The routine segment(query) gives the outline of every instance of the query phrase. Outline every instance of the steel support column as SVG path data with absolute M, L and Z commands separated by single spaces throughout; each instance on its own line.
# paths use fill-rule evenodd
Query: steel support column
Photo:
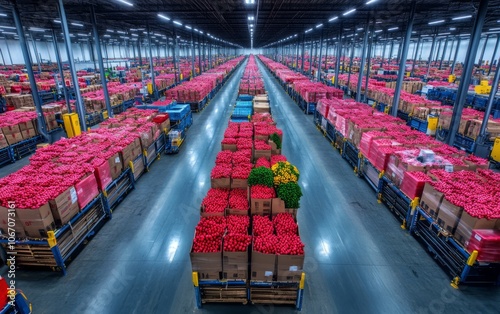
M 401 93 L 402 86 L 406 64 L 407 57 L 412 33 L 414 19 L 415 15 L 416 1 L 414 0 L 411 5 L 410 12 L 406 29 L 406 34 L 403 41 L 402 57 L 400 62 L 397 81 L 393 101 L 392 108 L 392 115 L 397 116 L 399 101 Z
M 32 34 L 33 33 L 29 33 L 29 38 L 30 36 L 32 43 L 33 41 L 33 46 L 35 55 L 38 65 L 39 70 L 40 74 L 42 72 L 41 61 L 41 57 L 39 53 L 38 52 L 37 46 L 34 38 Z
M 421 37 L 419 36 L 417 40 L 415 52 L 413 60 L 412 68 L 411 70 L 410 77 L 413 77 L 414 73 L 414 71 L 418 54 L 419 46 L 421 41 Z
M 141 40 L 139 37 L 138 44 L 138 55 L 139 61 L 139 65 L 142 69 L 143 64 L 142 57 Z
M 497 38 L 494 49 L 491 59 L 491 60 L 488 71 L 488 75 L 490 75 L 497 52 L 500 40 L 500 35 L 497 35 Z M 498 63 L 497 65 L 497 70 L 498 68 Z
M 454 73 L 456 63 L 458 55 L 458 54 L 460 47 L 461 39 L 459 36 L 457 39 L 457 46 L 455 51 L 454 58 L 452 63 L 451 70 L 450 74 L 453 75 Z
M 319 56 L 318 65 L 317 76 L 317 80 L 319 81 L 321 80 L 322 64 L 322 59 L 323 41 L 323 30 L 321 33 L 319 48 Z
M 52 38 L 54 43 L 54 47 L 56 60 L 58 67 L 59 73 L 61 80 L 64 98 L 69 113 L 73 112 L 71 111 L 70 101 L 64 77 L 64 72 L 61 60 L 57 39 L 56 33 L 54 29 L 52 29 Z
M 173 52 L 172 57 L 173 55 L 174 76 L 175 82 L 177 84 L 179 83 L 179 79 L 180 77 L 178 76 L 177 69 L 177 47 L 178 43 L 175 29 L 175 27 L 173 31 L 174 39 L 174 43 Z
M 383 64 L 385 56 L 386 48 L 386 43 L 385 41 L 383 45 L 382 56 L 380 64 L 380 67 L 383 67 Z
M 341 23 L 338 35 L 337 50 L 335 68 L 335 72 L 334 85 L 337 89 L 339 86 L 339 79 L 338 79 L 340 71 L 340 65 L 342 57 L 341 58 L 342 48 L 342 38 L 343 24 Z
M 392 57 L 394 46 L 394 42 L 392 39 L 391 41 L 389 53 L 388 60 L 388 64 L 390 65 Z
M 305 35 L 303 35 L 302 46 L 302 50 L 301 67 L 301 73 L 305 72 L 304 71 L 305 52 Z
M 113 112 L 111 106 L 109 94 L 107 84 L 107 80 L 106 78 L 104 65 L 100 43 L 100 37 L 98 32 L 97 23 L 95 12 L 95 8 L 92 4 L 90 7 L 90 14 L 93 32 L 95 45 L 97 56 L 99 67 L 100 76 L 106 107 L 109 117 L 113 117 Z
M 436 36 L 434 35 L 432 40 L 431 49 L 429 55 L 427 66 L 426 80 L 428 76 L 429 76 L 431 64 L 432 63 L 432 59 L 435 47 L 436 40 Z
M 198 59 L 200 75 L 201 75 L 202 71 L 202 62 L 201 58 L 202 52 L 200 40 L 200 36 L 198 34 Z
M 485 40 L 484 45 L 481 52 L 478 63 L 479 64 L 479 68 L 481 68 L 485 52 L 488 42 L 490 35 L 487 35 Z
M 367 51 L 368 39 L 370 31 L 370 25 L 369 16 L 365 27 L 364 33 L 365 32 L 363 39 L 363 45 L 361 54 L 361 63 L 359 68 L 359 72 L 357 85 L 356 94 L 356 101 L 359 102 L 361 101 L 361 94 L 363 79 L 364 66 L 366 61 L 366 55 Z
M 85 110 L 82 99 L 77 75 L 75 66 L 74 62 L 73 51 L 71 45 L 71 40 L 68 25 L 64 8 L 63 4 L 63 0 L 58 0 L 58 6 L 65 45 L 66 47 L 69 65 L 75 93 L 77 114 L 78 114 L 82 131 L 86 131 L 87 127 L 86 128 Z
M 474 66 L 474 62 L 479 44 L 482 30 L 485 20 L 489 0 L 481 0 L 478 9 L 475 19 L 467 51 L 461 78 L 460 84 L 458 88 L 457 95 L 453 109 L 453 113 L 450 125 L 450 128 L 446 142 L 450 145 L 453 145 L 455 140 L 455 136 L 458 131 L 461 117 L 471 78 L 472 73 Z
M 351 54 L 350 53 L 349 68 L 347 84 L 347 88 L 349 96 L 350 94 L 350 86 L 349 88 L 351 75 L 352 70 L 352 66 L 354 57 L 355 47 L 355 36 L 353 36 Z
M 499 81 L 500 77 L 500 71 L 496 70 L 492 85 L 491 91 L 488 98 L 487 105 L 481 126 L 480 131 L 478 138 L 478 140 L 482 143 L 486 142 L 488 140 L 486 137 L 486 130 L 488 123 L 488 122 L 492 109 L 498 88 Z
M 149 54 L 149 60 L 151 76 L 152 84 L 153 96 L 155 100 L 158 99 L 158 91 L 155 82 L 155 73 L 153 59 L 152 50 L 151 37 L 151 33 L 149 23 L 146 24 L 147 32 L 147 38 Z
M 38 125 L 40 129 L 40 133 L 50 141 L 50 136 L 47 132 L 46 122 L 42 111 L 42 107 L 41 101 L 39 96 L 34 73 L 29 55 L 29 48 L 27 44 L 25 35 L 22 23 L 20 17 L 19 10 L 15 2 L 12 7 L 12 14 L 17 31 L 18 34 L 20 47 L 23 55 L 26 67 L 28 73 L 28 77 L 32 93 L 33 100 L 35 104 L 37 115 Z
M 365 88 L 364 101 L 367 101 L 368 97 L 368 86 L 370 75 L 371 70 L 372 48 L 374 40 L 373 35 L 375 34 L 373 33 L 369 41 L 367 56 L 368 56 L 367 63 L 367 72 L 365 80 Z M 373 21 L 372 28 L 373 32 L 375 29 L 375 19 Z
M 192 75 L 191 75 L 193 78 L 196 77 L 195 66 L 195 47 L 194 43 L 193 34 L 191 30 L 191 54 L 192 54 L 191 58 L 192 62 L 191 67 Z
M 445 55 L 448 43 L 448 35 L 445 39 L 445 41 L 442 53 L 441 58 L 439 65 L 439 70 L 443 69 L 442 68 L 442 64 L 445 57 Z
M 12 57 L 11 54 L 9 46 L 7 39 L 5 39 L 5 42 L 6 46 L 10 61 L 10 64 L 13 65 Z

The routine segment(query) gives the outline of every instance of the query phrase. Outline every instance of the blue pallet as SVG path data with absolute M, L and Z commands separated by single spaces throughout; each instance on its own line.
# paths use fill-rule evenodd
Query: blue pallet
M 473 153 L 475 148 L 475 140 L 457 133 L 455 136 L 454 145 L 456 147 L 464 150 L 469 153 Z
M 308 102 L 310 103 L 306 103 L 306 114 L 313 114 L 315 112 L 316 108 L 316 103 L 312 102 Z
M 250 95 L 243 94 L 239 95 L 237 100 L 240 101 L 251 101 L 253 100 L 253 96 L 251 95 Z
M 168 110 L 172 107 L 171 106 L 176 104 L 176 102 L 173 102 L 173 103 L 166 105 L 157 105 L 149 104 L 137 105 L 136 108 L 139 109 L 148 109 L 164 111 L 164 110 Z
M 250 101 L 237 101 L 235 105 L 236 108 L 253 108 L 253 103 Z
M 428 126 L 428 122 L 424 120 L 419 119 L 414 117 L 411 117 L 410 120 L 410 127 L 415 129 L 426 134 Z
M 405 121 L 408 121 L 409 117 L 409 114 L 404 112 L 400 110 L 398 110 L 397 115 L 397 117 Z
M 184 105 L 176 104 L 165 110 L 161 110 L 158 112 L 164 113 L 168 113 L 171 121 L 179 121 L 183 119 L 186 116 L 191 113 L 191 110 L 190 105 Z
M 236 107 L 233 112 L 231 116 L 232 119 L 248 119 L 248 117 L 252 115 L 253 108 L 240 108 Z
M 473 106 L 475 109 L 482 110 L 486 109 L 487 103 L 488 101 L 488 97 L 486 96 L 476 96 L 473 101 Z
M 1 166 L 15 162 L 15 160 L 13 156 L 12 151 L 9 146 L 4 148 L 0 149 L 0 166 Z
M 176 120 L 174 121 L 176 124 L 172 126 L 173 129 L 178 130 L 185 130 L 191 126 L 193 121 L 192 118 L 192 113 L 190 110 L 186 116 L 185 116 L 180 120 Z
M 12 154 L 15 160 L 19 160 L 35 152 L 38 144 L 43 142 L 43 137 L 40 135 L 38 135 L 34 137 L 26 140 L 24 140 L 18 143 L 11 145 Z

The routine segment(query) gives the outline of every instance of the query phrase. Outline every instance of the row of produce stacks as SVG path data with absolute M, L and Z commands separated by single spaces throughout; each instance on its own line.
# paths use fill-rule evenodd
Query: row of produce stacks
M 190 255 L 193 273 L 197 271 L 200 285 L 206 282 L 212 283 L 221 280 L 228 280 L 238 282 L 245 288 L 249 287 L 249 292 L 242 295 L 242 301 L 250 297 L 250 301 L 254 302 L 256 292 L 252 290 L 252 282 L 279 282 L 298 283 L 301 279 L 304 260 L 304 246 L 301 240 L 296 219 L 302 193 L 298 184 L 299 172 L 281 153 L 282 132 L 277 127 L 269 113 L 255 113 L 249 122 L 235 123 L 230 121 L 221 144 L 222 151 L 217 154 L 215 165 L 211 172 L 211 187 L 202 202 L 200 212 L 200 220 L 196 228 Z M 293 301 L 282 295 L 280 299 L 294 305 L 297 297 L 297 287 L 293 293 Z M 256 69 L 255 59 L 251 55 L 247 68 Z M 280 296 L 269 293 L 266 299 L 279 300 Z M 217 297 L 217 302 L 224 302 L 224 297 Z M 206 303 L 214 300 L 205 298 Z
M 25 247 L 29 251 L 44 250 L 48 248 L 47 239 L 53 230 L 57 239 L 64 243 L 69 239 L 66 235 L 67 230 L 72 229 L 73 239 L 93 230 L 76 230 L 73 224 L 68 228 L 68 223 L 78 217 L 78 226 L 96 227 L 96 219 L 93 215 L 96 210 L 93 204 L 100 203 L 109 217 L 114 204 L 118 203 L 134 185 L 135 181 L 143 174 L 147 167 L 165 148 L 165 135 L 170 129 L 170 116 L 166 113 L 160 113 L 156 110 L 143 110 L 132 108 L 105 121 L 97 128 L 68 139 L 64 138 L 50 145 L 40 148 L 30 158 L 30 164 L 0 180 L 0 231 L 2 235 L 2 245 L 6 245 L 5 237 L 15 237 L 20 245 L 29 240 L 31 244 Z M 65 267 L 53 252 L 48 249 L 48 256 L 34 254 L 29 256 L 19 253 L 16 266 L 30 265 Z M 93 216 L 92 220 L 82 225 L 80 219 Z M 8 214 L 13 203 L 15 208 L 15 218 Z M 66 258 L 64 254 L 70 248 L 60 246 L 60 253 Z M 55 110 L 62 110 L 55 105 L 49 105 Z M 233 69 L 239 62 L 231 61 Z M 51 264 L 47 260 L 56 260 Z M 22 114 L 32 114 L 30 111 Z
M 479 248 L 478 262 L 500 262 L 500 208 L 495 200 L 500 193 L 499 178 L 498 174 L 488 169 L 490 163 L 482 158 L 467 154 L 463 151 L 447 145 L 407 126 L 406 121 L 377 111 L 363 103 L 358 103 L 351 99 L 322 99 L 318 102 L 317 109 L 324 132 L 331 135 L 330 128 L 337 133 L 334 137 L 352 145 L 361 155 L 361 159 L 367 160 L 377 171 L 368 179 L 372 182 L 379 182 L 381 175 L 411 200 L 420 200 L 419 205 L 448 236 L 452 237 L 470 253 Z M 280 64 L 264 57 L 260 58 L 269 69 L 280 68 Z M 476 236 L 488 238 L 485 252 L 481 252 L 480 240 L 472 239 Z
M 11 111 L 4 114 L 0 114 L 0 149 L 13 145 L 22 141 L 28 139 L 32 138 L 38 135 L 37 126 L 37 116 L 35 112 L 25 112 Z

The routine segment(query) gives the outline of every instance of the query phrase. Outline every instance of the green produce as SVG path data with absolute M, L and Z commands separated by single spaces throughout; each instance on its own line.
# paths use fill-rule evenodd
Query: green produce
M 259 167 L 251 170 L 250 174 L 248 178 L 248 186 L 263 185 L 269 187 L 273 187 L 274 183 L 274 177 L 273 172 L 271 169 L 264 167 Z
M 299 208 L 300 206 L 300 199 L 303 194 L 302 194 L 300 186 L 298 184 L 293 182 L 288 182 L 290 183 L 285 183 L 278 186 L 277 191 L 277 196 L 285 202 L 285 207 L 288 208 Z

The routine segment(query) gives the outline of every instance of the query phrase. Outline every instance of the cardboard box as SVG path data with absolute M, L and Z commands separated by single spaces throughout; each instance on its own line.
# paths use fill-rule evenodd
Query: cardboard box
M 13 231 L 16 238 L 23 238 L 27 236 L 25 232 L 22 224 L 17 217 L 10 217 L 12 219 L 9 219 L 9 210 L 8 208 L 0 206 L 0 234 L 5 237 L 9 237 L 10 235 L 9 233 Z
M 495 229 L 497 224 L 499 220 L 495 219 L 490 220 L 485 218 L 480 219 L 470 216 L 467 212 L 463 211 L 454 234 L 454 238 L 465 247 L 467 247 L 472 234 L 472 229 Z
M 242 215 L 247 216 L 248 214 L 248 210 L 243 210 L 230 208 L 226 208 L 225 213 L 226 216 L 231 215 Z
M 50 206 L 53 217 L 56 225 L 61 226 L 65 224 L 69 221 L 79 212 L 78 199 L 77 194 L 75 189 L 72 185 L 71 187 L 54 199 L 49 201 Z
M 99 166 L 95 167 L 95 173 L 96 179 L 98 186 L 101 191 L 104 191 L 107 186 L 113 181 L 111 173 L 111 169 L 109 165 L 109 162 L 104 162 Z
M 285 208 L 285 205 L 284 201 L 279 198 L 276 198 L 272 199 L 272 216 L 275 216 L 281 213 L 287 213 L 291 214 L 294 218 L 296 221 L 297 217 L 297 209 L 295 208 Z
M 198 272 L 198 276 L 199 280 L 217 280 L 221 279 L 222 271 L 222 252 L 208 253 L 194 253 L 191 248 L 190 258 L 191 260 L 192 272 Z
M 227 150 L 231 150 L 229 151 L 235 152 L 237 151 L 237 147 L 236 144 L 221 144 L 221 149 L 222 151 Z
M 6 139 L 5 135 L 1 134 L 0 135 L 0 149 L 3 148 L 8 147 L 9 145 L 9 144 Z
M 248 250 L 244 252 L 223 252 L 223 270 L 222 279 L 227 279 L 231 280 L 240 279 L 248 279 Z
M 277 254 L 266 254 L 262 253 L 252 250 L 251 255 L 251 275 L 250 279 L 257 281 L 273 281 L 274 277 L 276 273 L 276 262 Z
M 253 215 L 269 215 L 271 214 L 272 204 L 272 200 L 274 199 L 258 199 L 250 198 L 250 214 Z
M 270 141 L 268 142 L 271 147 L 271 155 L 281 155 L 281 149 L 278 149 L 276 145 L 277 144 L 272 141 L 273 140 L 268 140 Z
M 214 188 L 225 188 L 230 189 L 231 187 L 231 179 L 229 178 L 218 178 L 216 179 L 211 179 L 211 187 Z
M 265 159 L 270 160 L 272 154 L 272 150 L 254 150 L 254 160 L 256 160 L 262 157 L 267 158 Z
M 5 134 L 5 138 L 9 145 L 13 145 L 17 143 L 22 141 L 23 139 L 22 133 L 18 132 L 18 133 Z
M 122 160 L 120 157 L 120 153 L 116 153 L 108 159 L 108 163 L 110 168 L 112 181 L 118 178 L 122 172 L 123 168 Z
M 122 165 L 123 169 L 126 169 L 130 167 L 130 161 L 134 161 L 142 152 L 141 143 L 139 138 L 136 138 L 135 140 L 126 147 L 120 152 L 120 157 L 122 161 Z
M 37 132 L 33 129 L 29 129 L 25 130 L 21 131 L 21 132 L 23 139 L 27 139 L 35 137 L 37 134 Z
M 286 281 L 297 282 L 301 280 L 301 276 L 303 268 L 304 260 L 304 255 L 277 255 L 277 281 Z
M 202 205 L 200 208 L 200 216 L 203 217 L 211 217 L 216 216 L 223 217 L 225 215 L 225 211 L 219 212 L 207 212 L 205 211 L 205 207 Z
M 231 179 L 231 189 L 247 189 L 248 187 L 248 180 L 246 179 Z
M 443 198 L 442 202 L 440 206 L 437 218 L 437 222 L 440 227 L 452 234 L 454 233 L 457 226 L 463 210 L 463 208 L 456 206 L 452 204 L 444 198 Z
M 132 161 L 133 165 L 133 169 L 132 169 L 134 177 L 134 180 L 138 180 L 138 179 L 143 173 L 145 169 L 144 159 L 141 154 L 141 158 L 137 158 Z
M 52 214 L 51 214 L 42 219 L 29 219 L 25 220 L 20 218 L 20 222 L 24 229 L 26 236 L 32 238 L 48 238 L 47 232 L 55 230 L 55 223 Z
M 16 217 L 17 219 L 28 220 L 32 220 L 43 219 L 49 215 L 52 215 L 51 210 L 49 203 L 47 203 L 42 206 L 36 209 L 21 209 L 17 208 L 16 211 Z
M 35 128 L 35 124 L 34 126 L 33 121 L 30 121 L 26 122 L 22 122 L 18 124 L 19 126 L 20 131 L 23 131 L 31 129 L 34 130 Z
M 438 215 L 440 206 L 442 202 L 443 198 L 443 193 L 436 191 L 430 183 L 426 183 L 423 190 L 422 197 L 420 203 L 421 208 L 425 211 L 432 217 L 436 219 Z
M 15 125 L 2 127 L 1 129 L 3 134 L 6 135 L 17 133 L 21 133 L 19 132 L 21 131 L 18 124 Z
M 81 209 L 83 209 L 95 198 L 99 195 L 98 187 L 96 178 L 93 173 L 85 177 L 79 182 L 75 186 L 77 194 L 78 200 L 78 204 Z

